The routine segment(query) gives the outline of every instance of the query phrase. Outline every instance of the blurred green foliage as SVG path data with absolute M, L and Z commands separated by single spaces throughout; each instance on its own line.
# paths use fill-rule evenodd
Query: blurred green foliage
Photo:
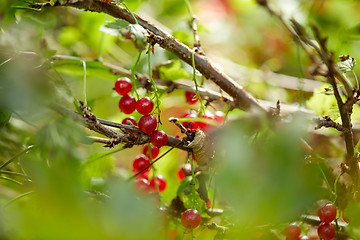
M 210 199 L 214 207 L 224 209 L 224 213 L 219 217 L 210 218 L 206 205 L 198 193 L 191 193 L 191 176 L 180 182 L 175 178 L 180 165 L 187 161 L 187 153 L 174 149 L 155 165 L 149 175 L 162 174 L 167 180 L 167 189 L 158 196 L 143 196 L 134 191 L 132 182 L 125 182 L 132 174 L 132 160 L 142 151 L 142 147 L 108 149 L 90 141 L 88 135 L 98 135 L 85 129 L 78 123 L 53 111 L 52 106 L 59 104 L 72 109 L 74 100 L 84 100 L 84 64 L 86 68 L 86 90 L 88 103 L 97 117 L 118 122 L 127 117 L 117 109 L 120 97 L 113 92 L 114 81 L 118 78 L 103 62 L 114 64 L 131 70 L 139 53 L 137 46 L 121 34 L 122 29 L 129 30 L 141 46 L 145 48 L 144 33 L 139 28 L 101 13 L 87 12 L 65 7 L 51 7 L 41 10 L 29 8 L 29 4 L 37 1 L 1 0 L 0 8 L 0 164 L 10 163 L 0 169 L 0 239 L 163 239 L 168 230 L 178 229 L 177 239 L 191 238 L 181 225 L 179 216 L 172 216 L 158 209 L 169 206 L 178 195 L 186 208 L 192 207 L 193 201 L 205 220 L 229 228 L 228 234 L 201 226 L 192 233 L 198 239 L 284 239 L 282 231 L 289 222 L 298 221 L 302 214 L 311 213 L 317 200 L 331 196 L 324 186 L 317 162 L 306 161 L 300 138 L 308 138 L 309 123 L 304 116 L 291 115 L 284 126 L 276 126 L 264 120 L 254 121 L 238 120 L 246 114 L 238 109 L 228 113 L 229 123 L 219 137 L 216 152 L 216 164 L 207 181 Z M 199 19 L 199 31 L 202 47 L 209 56 L 219 56 L 249 67 L 261 68 L 298 77 L 311 77 L 307 72 L 310 62 L 278 22 L 251 0 L 195 0 L 190 3 Z M 329 47 L 336 55 L 349 54 L 356 59 L 360 58 L 359 37 L 359 1 L 274 0 L 269 2 L 288 16 L 294 17 L 304 25 L 318 24 L 323 35 L 328 36 Z M 126 2 L 130 9 L 173 34 L 186 45 L 192 45 L 193 37 L 185 2 L 177 0 L 134 0 Z M 339 117 L 334 96 L 322 93 L 325 85 L 315 91 L 313 97 L 294 91 L 272 88 L 269 84 L 249 76 L 246 89 L 257 97 L 274 101 L 283 96 L 286 102 L 303 101 L 318 115 L 328 114 L 337 122 Z M 161 79 L 175 81 L 191 76 L 191 69 L 173 55 L 156 46 L 150 60 L 152 68 L 157 70 Z M 188 109 L 196 109 L 200 106 L 185 103 L 184 91 L 176 90 L 170 94 L 161 89 L 162 128 L 169 134 L 182 136 L 179 130 L 166 120 L 170 117 L 181 117 Z M 349 232 L 355 239 L 359 237 L 359 203 L 350 204 L 347 215 L 352 219 L 349 225 Z M 147 57 L 144 53 L 134 71 L 147 74 Z M 328 157 L 338 160 L 343 154 L 342 144 L 337 144 Z M 353 120 L 360 120 L 358 106 L 354 107 Z M 212 107 L 225 111 L 227 107 L 216 102 Z M 61 60 L 51 59 L 54 54 L 66 56 Z M 139 88 L 139 94 L 144 97 L 148 91 Z M 324 147 L 327 143 L 317 142 L 319 148 Z M 137 121 L 141 115 L 134 113 Z M 161 154 L 168 148 L 162 147 Z

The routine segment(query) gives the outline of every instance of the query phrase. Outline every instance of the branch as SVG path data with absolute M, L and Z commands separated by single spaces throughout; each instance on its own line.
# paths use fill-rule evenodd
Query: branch
M 153 78 L 158 87 L 163 89 L 168 88 L 168 91 L 171 91 L 175 89 L 180 89 L 191 92 L 196 92 L 195 88 L 191 86 L 192 81 L 187 79 L 180 79 L 175 82 L 170 80 L 162 80 L 157 78 Z M 203 87 L 198 87 L 198 91 L 201 96 L 206 96 L 206 100 L 211 101 L 217 100 L 222 101 L 227 104 L 232 108 L 236 107 L 232 97 L 225 93 L 223 94 L 213 90 Z M 113 74 L 126 76 L 132 78 L 132 72 L 119 66 L 110 63 L 102 62 L 103 66 L 107 67 Z M 312 111 L 305 108 L 297 105 L 281 104 L 282 113 L 296 112 L 300 111 L 308 115 L 312 115 Z M 264 73 L 260 70 L 250 70 L 255 72 L 260 75 L 274 76 L 274 79 L 281 78 L 284 82 L 295 81 L 296 78 L 274 73 Z M 148 80 L 148 75 L 144 74 L 136 73 L 135 75 L 136 79 L 140 82 L 141 86 L 147 89 L 151 88 L 151 84 Z M 60 55 L 55 55 L 49 60 L 54 61 L 61 61 L 67 59 L 85 61 L 81 58 L 72 56 Z M 257 100 L 265 109 L 269 109 L 274 107 L 274 103 L 269 101 L 257 99 Z M 308 81 L 310 86 L 306 90 L 312 92 L 315 87 L 318 87 L 317 82 L 312 80 L 306 79 L 302 79 L 302 81 Z M 236 69 L 237 68 L 245 74 L 245 71 L 251 71 L 249 70 L 243 70 L 244 66 L 236 65 Z M 299 89 L 294 86 L 289 89 Z
M 247 92 L 239 85 L 235 81 L 215 67 L 213 63 L 204 56 L 197 53 L 195 53 L 195 65 L 197 70 L 203 74 L 206 78 L 211 80 L 231 96 L 234 100 L 237 107 L 244 110 L 255 109 L 266 114 L 266 110 L 256 101 L 256 99 Z M 140 25 L 149 32 L 149 39 L 152 44 L 158 44 L 163 48 L 173 53 L 182 60 L 190 65 L 192 64 L 192 50 L 168 33 L 150 23 L 146 20 L 135 14 L 134 14 L 139 25 Z M 114 17 L 122 19 L 134 24 L 135 22 L 133 16 L 124 8 L 114 4 L 110 4 L 97 0 L 68 0 L 61 3 L 57 0 L 53 6 L 69 6 L 89 11 L 106 13 Z M 37 3 L 35 7 L 51 7 L 50 3 Z
M 118 144 L 123 143 L 130 147 L 134 145 L 142 145 L 150 142 L 149 135 L 142 133 L 137 127 L 124 124 L 121 124 L 109 121 L 96 118 L 89 110 L 84 110 L 84 115 L 80 115 L 80 114 L 72 110 L 56 104 L 53 108 L 62 115 L 83 123 L 87 128 L 107 137 L 111 139 L 95 138 L 92 139 L 96 142 L 101 142 L 106 144 L 105 147 L 113 147 Z M 180 143 L 182 139 L 175 138 L 177 137 L 168 136 L 168 141 L 167 146 L 175 147 L 182 150 L 189 151 L 189 147 L 182 143 Z M 116 131 L 111 128 L 105 126 L 105 125 L 129 131 L 124 133 Z M 133 132 L 131 131 L 138 132 L 138 134 L 131 133 Z

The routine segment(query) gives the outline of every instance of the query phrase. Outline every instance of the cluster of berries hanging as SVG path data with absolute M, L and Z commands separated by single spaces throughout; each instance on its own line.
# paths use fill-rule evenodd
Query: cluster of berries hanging
M 164 131 L 160 130 L 156 130 L 158 124 L 155 116 L 151 114 L 154 108 L 154 102 L 148 97 L 142 97 L 137 100 L 130 94 L 133 86 L 129 78 L 121 77 L 115 83 L 115 89 L 118 94 L 122 96 L 119 102 L 119 109 L 126 114 L 132 114 L 135 110 L 143 116 L 137 121 L 134 116 L 128 116 L 122 120 L 122 124 L 130 124 L 138 127 L 144 133 L 150 135 L 150 143 L 144 146 L 142 154 L 136 156 L 133 162 L 133 174 L 137 174 L 134 184 L 136 190 L 143 194 L 162 193 L 166 188 L 166 181 L 162 175 L 158 174 L 149 179 L 149 173 L 151 169 L 151 161 L 159 156 L 160 148 L 168 143 L 168 137 Z M 212 113 L 206 110 L 199 119 L 199 112 L 190 109 L 182 118 L 190 119 L 182 123 L 185 128 L 193 130 L 200 129 L 204 131 L 211 131 L 215 126 L 223 123 L 225 115 L 223 112 L 219 111 Z M 201 214 L 195 209 L 191 208 L 183 212 L 181 218 L 181 223 L 187 230 L 191 230 L 197 227 L 201 221 Z M 178 181 L 182 181 L 187 176 L 191 175 L 192 170 L 191 165 L 187 163 L 182 165 L 177 174 Z M 195 104 L 198 100 L 196 93 L 190 92 L 185 92 L 186 101 L 190 104 Z M 210 209 L 211 203 L 210 198 L 206 205 Z M 194 155 L 192 155 L 193 160 L 195 161 Z
M 326 240 L 330 240 L 334 238 L 336 234 L 336 230 L 334 226 L 335 225 L 330 224 L 335 220 L 337 214 L 337 210 L 335 206 L 332 204 L 327 204 L 323 206 L 318 210 L 318 215 L 320 219 L 321 222 L 317 230 L 318 236 L 304 236 L 300 237 L 301 232 L 301 228 L 296 224 L 294 223 L 287 226 L 284 232 L 287 240 L 317 240 L 321 239 Z

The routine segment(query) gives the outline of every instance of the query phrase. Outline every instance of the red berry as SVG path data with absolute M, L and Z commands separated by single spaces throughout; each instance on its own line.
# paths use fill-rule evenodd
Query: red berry
M 148 97 L 143 97 L 139 99 L 138 100 L 136 104 L 136 110 L 141 114 L 145 115 L 149 114 L 153 110 L 154 104 L 152 100 Z
M 335 206 L 332 204 L 326 204 L 325 206 L 321 207 L 318 211 L 318 215 L 321 221 L 326 223 L 330 223 L 331 222 L 335 219 L 337 214 L 337 210 Z
M 148 180 L 149 177 L 148 177 L 150 169 L 150 167 L 148 168 L 144 171 L 140 173 L 140 174 L 136 176 L 136 179 L 144 179 Z M 139 172 L 134 172 L 134 174 L 136 174 Z
M 220 124 L 222 124 L 225 118 L 225 114 L 221 111 L 216 111 L 214 114 L 215 120 Z
M 157 185 L 156 187 L 155 182 L 153 178 L 150 182 L 150 185 L 151 189 L 155 192 L 157 192 L 157 188 L 160 193 L 164 191 L 166 188 L 166 182 L 165 178 L 161 175 L 156 175 L 155 179 L 156 178 Z
M 152 159 L 154 159 L 159 155 L 160 149 L 158 147 L 154 146 L 152 146 L 151 149 L 151 155 Z M 149 157 L 149 154 L 148 145 L 145 145 L 144 149 L 143 150 L 143 154 L 144 154 Z
M 177 175 L 179 181 L 180 179 L 180 181 L 185 178 L 185 173 L 191 173 L 191 165 L 189 164 L 183 164 L 180 169 L 179 168 Z
M 203 122 L 199 122 L 199 128 L 204 131 L 208 131 L 212 129 L 213 127 L 214 129 L 214 125 L 207 123 Z M 212 112 L 206 111 L 205 110 L 205 114 L 200 118 L 205 119 L 213 120 L 214 122 L 214 124 L 216 120 L 214 114 L 210 113 Z
M 335 237 L 336 231 L 334 226 L 328 223 L 323 222 L 323 223 L 320 224 L 317 230 L 319 237 L 326 240 L 330 240 Z
M 115 83 L 115 89 L 117 93 L 121 95 L 125 95 L 129 93 L 131 91 L 132 87 L 132 85 L 130 79 L 126 77 L 124 77 L 117 79 L 117 81 Z
M 196 98 L 196 93 L 187 91 L 185 93 L 186 100 L 189 104 L 193 104 L 197 102 L 198 100 L 197 96 Z
M 209 197 L 208 200 L 206 203 L 207 208 L 210 208 L 212 203 Z
M 143 194 L 147 194 L 151 192 L 151 190 L 149 182 L 145 179 L 136 179 L 134 183 L 134 186 L 137 191 Z
M 166 133 L 162 130 L 155 130 L 150 136 L 150 140 L 152 144 L 158 147 L 161 147 L 166 145 L 168 141 L 168 137 Z
M 135 172 L 138 172 L 142 170 L 147 166 L 150 164 L 150 160 L 149 159 L 146 155 L 142 154 L 141 154 L 137 156 L 136 156 L 133 162 L 133 168 Z
M 198 127 L 198 122 L 194 121 L 186 121 L 188 122 L 183 122 L 182 124 L 185 128 L 190 129 L 196 130 Z M 188 113 L 184 115 L 183 118 L 197 118 L 197 117 L 196 113 Z
M 301 229 L 300 228 L 297 224 L 293 223 L 291 224 L 286 227 L 284 232 L 287 237 L 288 240 L 297 240 L 299 237 L 301 233 Z
M 127 114 L 131 114 L 135 110 L 136 106 L 136 101 L 134 97 L 130 95 L 125 95 L 120 99 L 119 103 L 119 107 L 121 111 Z
M 132 125 L 137 126 L 137 124 L 136 119 L 132 116 L 128 117 L 127 117 L 122 120 L 122 124 L 130 125 L 128 123 L 129 120 L 132 124 Z
M 140 118 L 138 125 L 141 131 L 148 134 L 152 132 L 156 129 L 157 123 L 157 122 L 156 118 L 152 115 L 145 115 Z
M 185 228 L 189 229 L 193 229 L 197 227 L 200 223 L 201 221 L 201 217 L 199 212 L 195 209 L 188 209 L 182 214 L 181 219 L 182 224 Z

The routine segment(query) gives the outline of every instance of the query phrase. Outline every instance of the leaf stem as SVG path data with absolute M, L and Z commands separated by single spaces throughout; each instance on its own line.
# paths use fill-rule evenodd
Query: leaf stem
M 84 72 L 83 83 L 83 88 L 84 102 L 84 106 L 87 106 L 87 81 L 86 74 L 87 76 L 86 71 L 86 62 L 83 60 L 82 60 Z
M 26 153 L 35 147 L 36 146 L 33 145 L 29 146 L 25 149 L 22 151 L 18 153 L 14 156 L 8 160 L 0 166 L 0 170 L 4 168 L 9 164 L 19 157 L 20 156 L 24 154 L 25 153 Z
M 195 208 L 195 196 L 196 192 L 195 187 L 195 176 L 194 171 L 193 156 L 192 158 L 193 154 L 192 150 L 191 149 L 189 153 L 190 154 L 190 158 L 191 170 L 192 177 L 191 184 L 192 188 L 193 208 Z
M 138 22 L 135 16 L 132 12 L 128 7 L 124 1 L 121 1 L 124 6 L 127 10 L 132 16 L 136 24 L 138 24 Z
M 201 116 L 205 111 L 205 107 L 198 91 L 198 85 L 196 79 L 196 71 L 195 60 L 195 56 L 194 58 L 196 48 L 194 48 L 192 52 L 192 63 L 193 73 L 193 77 L 192 79 L 195 85 L 196 93 L 196 95 L 199 100 L 200 104 L 200 108 L 199 115 Z
M 139 95 L 137 91 L 137 84 L 136 80 L 137 80 L 135 72 L 135 68 L 136 68 L 140 60 L 142 52 L 140 51 L 137 58 L 135 63 L 131 69 L 132 77 L 132 82 L 134 87 L 133 90 L 137 98 L 138 99 L 139 99 Z
M 160 114 L 160 107 L 159 109 L 160 102 L 156 85 L 152 77 L 151 60 L 151 49 L 152 45 L 153 44 L 149 43 L 147 54 L 148 54 L 148 68 L 149 76 L 149 80 L 154 88 L 154 92 L 156 100 L 156 107 L 158 111 L 158 114 Z

